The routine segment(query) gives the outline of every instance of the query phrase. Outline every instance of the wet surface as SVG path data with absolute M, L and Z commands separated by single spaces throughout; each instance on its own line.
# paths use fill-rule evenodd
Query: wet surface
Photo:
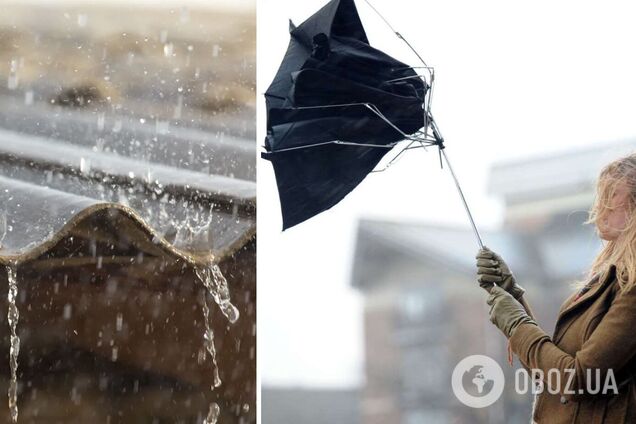
M 9 408 L 0 408 L 0 422 L 17 422 L 255 423 L 255 230 L 254 66 L 251 58 L 254 17 L 236 16 L 234 25 L 228 15 L 182 9 L 148 12 L 102 8 L 71 9 L 44 8 L 37 15 L 15 5 L 0 16 L 0 55 L 10 66 L 0 69 L 0 264 L 0 311 L 0 362 L 0 389 L 9 395 Z

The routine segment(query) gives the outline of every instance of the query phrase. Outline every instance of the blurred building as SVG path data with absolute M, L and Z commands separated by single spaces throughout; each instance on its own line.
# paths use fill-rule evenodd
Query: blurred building
M 494 406 L 481 410 L 465 407 L 453 396 L 450 380 L 453 369 L 460 359 L 473 354 L 487 354 L 503 365 L 507 384 L 512 384 L 514 368 L 507 367 L 505 339 L 488 320 L 484 293 L 475 282 L 475 258 L 478 248 L 471 229 L 426 223 L 392 222 L 363 219 L 359 225 L 351 283 L 365 295 L 365 385 L 361 394 L 361 424 L 397 423 L 408 424 L 514 422 L 528 422 L 532 395 L 519 395 L 508 389 Z M 491 170 L 488 192 L 504 201 L 504 221 L 501 230 L 481 232 L 485 244 L 503 256 L 523 286 L 541 326 L 549 332 L 553 329 L 559 306 L 572 289 L 571 283 L 581 280 L 601 244 L 592 226 L 584 224 L 594 197 L 596 179 L 602 166 L 611 160 L 636 148 L 636 139 L 574 151 L 497 164 Z
M 342 424 L 356 424 L 360 423 L 359 398 L 359 391 L 355 389 L 308 389 L 263 387 L 261 393 L 261 417 L 263 423 L 290 424 L 294 423 L 313 424 L 335 423 Z

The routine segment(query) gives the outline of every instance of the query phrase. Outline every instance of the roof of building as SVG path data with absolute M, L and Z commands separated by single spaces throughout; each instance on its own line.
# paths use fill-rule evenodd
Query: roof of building
M 39 255 L 61 238 L 69 235 L 80 221 L 100 211 L 109 210 L 118 211 L 166 252 L 198 261 L 219 260 L 244 245 L 255 233 L 255 142 L 228 133 L 210 132 L 204 128 L 163 125 L 158 132 L 155 123 L 146 124 L 110 111 L 85 111 L 34 103 L 27 108 L 17 102 L 4 100 L 0 114 L 0 262 L 28 260 Z M 103 220 L 108 221 L 111 214 L 103 213 Z M 131 227 L 119 226 L 121 232 Z
M 406 222 L 395 222 L 365 219 L 360 221 L 353 269 L 352 284 L 358 288 L 372 287 L 374 275 L 380 275 L 381 268 L 387 266 L 377 258 L 397 253 L 402 257 L 407 256 L 420 263 L 442 265 L 444 268 L 473 277 L 475 272 L 475 256 L 479 248 L 472 230 L 468 228 L 445 225 Z M 479 231 L 486 246 L 500 254 L 518 277 L 548 281 L 580 278 L 582 273 L 591 262 L 599 247 L 599 243 L 589 227 L 581 227 L 580 217 L 558 216 L 540 232 L 529 234 L 513 230 L 487 231 Z M 549 228 L 561 225 L 561 231 L 553 231 Z
M 507 200 L 520 201 L 530 198 L 554 196 L 591 189 L 602 167 L 614 158 L 636 151 L 636 139 L 625 139 L 596 145 L 584 148 L 540 155 L 534 157 L 515 160 L 509 160 L 493 165 L 490 173 L 487 192 Z

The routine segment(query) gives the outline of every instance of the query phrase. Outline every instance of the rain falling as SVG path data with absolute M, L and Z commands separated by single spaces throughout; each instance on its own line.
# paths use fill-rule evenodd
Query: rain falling
M 252 9 L 152 6 L 83 6 L 49 2 L 40 6 L 6 5 L 0 18 L 0 137 L 0 263 L 4 268 L 0 288 L 1 344 L 9 361 L 0 366 L 0 388 L 6 387 L 9 407 L 0 409 L 1 422 L 214 423 L 256 423 L 255 330 L 255 207 L 255 15 Z

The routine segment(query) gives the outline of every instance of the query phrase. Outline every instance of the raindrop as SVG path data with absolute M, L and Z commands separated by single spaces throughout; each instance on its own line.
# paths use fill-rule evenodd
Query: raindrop
M 12 59 L 10 63 L 10 70 L 8 79 L 7 86 L 9 90 L 14 90 L 18 87 L 19 83 L 18 70 L 18 60 L 16 59 Z
M 173 43 L 168 43 L 164 44 L 164 56 L 167 57 L 172 57 L 174 54 L 174 47 Z
M 6 236 L 7 232 L 7 213 L 5 209 L 0 215 L 0 246 L 1 248 L 1 244 Z
M 88 16 L 85 14 L 78 14 L 77 17 L 77 23 L 79 27 L 86 27 L 88 20 Z
M 91 159 L 82 157 L 81 159 L 80 157 L 80 172 L 85 175 L 90 173 L 91 165 L 90 160 Z
M 173 118 L 176 119 L 181 119 L 182 114 L 183 102 L 183 95 L 179 93 L 177 105 L 174 110 Z
M 64 320 L 69 320 L 72 316 L 72 305 L 68 303 L 64 305 L 63 312 L 63 316 Z
M 29 90 L 25 92 L 25 105 L 32 105 L 34 100 L 34 94 L 33 90 Z
M 218 404 L 214 403 L 213 403 L 209 406 L 209 410 L 208 414 L 203 422 L 203 424 L 216 424 L 220 414 L 220 408 Z
M 122 313 L 118 313 L 116 319 L 116 329 L 119 333 L 122 330 L 123 326 L 123 317 Z

